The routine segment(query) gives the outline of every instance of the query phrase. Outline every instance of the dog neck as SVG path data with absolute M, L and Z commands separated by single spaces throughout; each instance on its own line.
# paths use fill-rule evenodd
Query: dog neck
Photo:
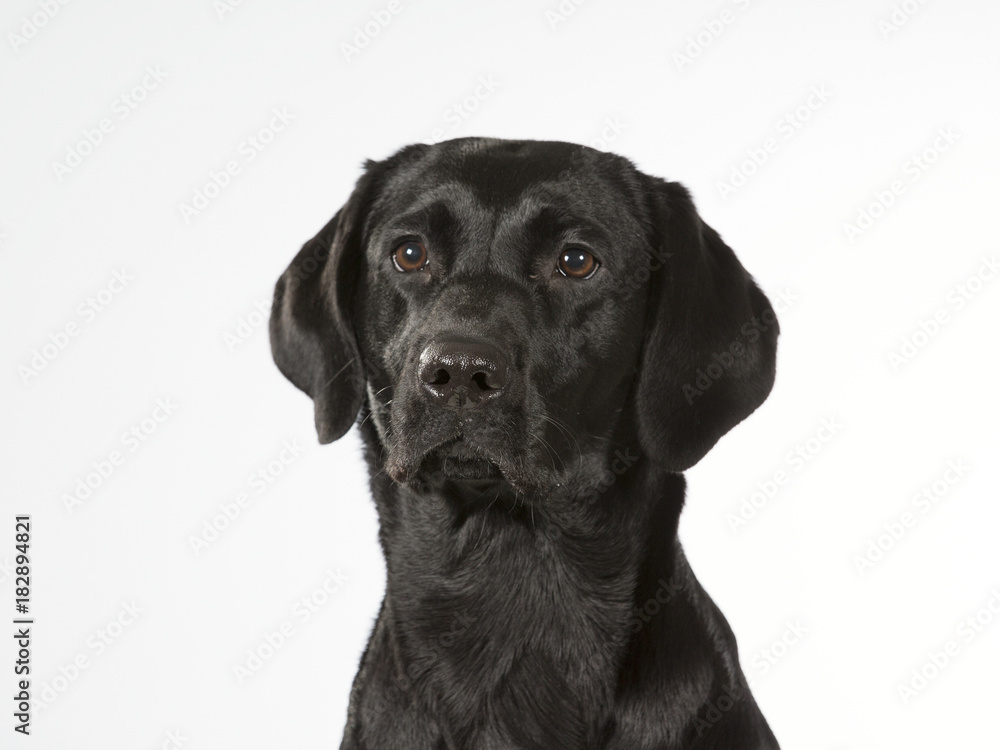
M 506 738 L 552 736 L 552 747 L 585 747 L 603 731 L 594 718 L 610 714 L 622 670 L 637 668 L 627 663 L 630 644 L 646 625 L 644 604 L 666 586 L 690 589 L 690 573 L 676 540 L 677 523 L 684 495 L 684 477 L 663 472 L 641 456 L 609 486 L 585 500 L 565 490 L 541 497 L 521 496 L 504 482 L 443 482 L 414 488 L 393 483 L 381 469 L 381 449 L 374 430 L 364 430 L 381 528 L 380 535 L 387 566 L 387 591 L 380 622 L 393 646 L 400 685 L 440 720 L 459 747 L 487 747 L 486 737 Z M 473 722 L 484 716 L 494 717 L 492 729 Z

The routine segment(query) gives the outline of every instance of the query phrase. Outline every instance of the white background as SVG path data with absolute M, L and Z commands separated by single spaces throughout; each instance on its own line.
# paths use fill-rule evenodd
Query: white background
M 547 2 L 466 3 L 425 0 L 329 3 L 250 0 L 223 14 L 213 2 L 49 3 L 12 0 L 2 10 L 0 257 L 3 500 L 0 521 L 0 612 L 12 629 L 14 513 L 32 514 L 32 689 L 37 700 L 30 740 L 14 734 L 11 699 L 0 709 L 2 747 L 149 748 L 181 746 L 193 748 L 337 747 L 343 727 L 349 688 L 384 588 L 384 571 L 356 433 L 328 447 L 316 444 L 309 401 L 271 363 L 262 304 L 295 251 L 344 203 L 365 158 L 384 158 L 406 143 L 469 135 L 576 141 L 620 152 L 642 169 L 689 185 L 703 216 L 719 230 L 782 311 L 777 385 L 767 403 L 692 470 L 680 534 L 695 571 L 733 626 L 758 703 L 785 748 L 996 747 L 1000 624 L 1000 594 L 997 360 L 1000 280 L 973 281 L 959 309 L 960 289 L 997 255 L 999 6 L 984 0 L 840 2 Z M 191 542 L 242 493 L 250 502 L 217 538 L 196 553 Z M 124 459 L 87 499 L 67 507 L 66 497 L 116 450 Z M 153 413 L 159 398 L 177 406 L 133 451 L 122 436 Z M 233 159 L 240 171 L 193 216 L 182 210 Z M 12 696 L 14 650 L 11 637 L 0 637 L 0 695 Z M 344 50 L 374 13 L 392 19 L 355 54 Z M 759 485 L 773 490 L 736 529 L 731 519 Z M 241 681 L 235 672 L 254 650 L 270 657 Z M 936 675 L 929 657 L 952 641 L 952 657 Z M 939 498 L 925 513 L 915 498 L 936 482 Z M 265 641 L 287 621 L 293 630 L 274 652 Z M 314 595 L 324 602 L 305 620 L 295 603 Z M 276 464 L 286 440 L 303 449 L 288 465 Z M 280 132 L 266 133 L 277 107 L 291 118 Z M 908 511 L 912 522 L 896 540 L 884 535 Z M 93 148 L 85 140 L 105 117 L 110 129 Z M 933 676 L 905 699 L 915 668 Z M 133 279 L 117 293 L 103 291 L 122 270 Z M 947 317 L 929 337 L 920 328 L 941 309 Z M 862 212 L 875 217 L 859 236 L 847 236 Z M 955 482 L 943 484 L 950 461 L 968 467 Z M 269 466 L 278 476 L 262 486 L 249 478 Z M 723 196 L 734 171 L 752 174 Z M 915 338 L 922 346 L 891 362 Z

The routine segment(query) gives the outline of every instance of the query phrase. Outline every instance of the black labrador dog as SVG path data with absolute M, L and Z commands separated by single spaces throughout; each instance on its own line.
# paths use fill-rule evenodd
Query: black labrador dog
M 740 671 L 734 633 L 691 572 L 676 535 L 688 468 L 764 401 L 773 384 L 778 326 L 768 300 L 718 234 L 701 220 L 683 186 L 643 174 L 624 158 L 569 143 L 469 138 L 405 148 L 383 162 L 369 162 L 348 202 L 298 254 L 276 284 L 270 328 L 273 357 L 284 375 L 313 398 L 320 443 L 336 441 L 357 421 L 366 449 L 387 569 L 386 595 L 352 689 L 343 750 L 582 750 L 753 749 L 778 747 Z

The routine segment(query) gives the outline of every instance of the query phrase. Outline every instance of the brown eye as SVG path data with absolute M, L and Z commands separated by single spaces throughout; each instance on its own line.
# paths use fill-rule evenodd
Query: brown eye
M 586 279 L 591 277 L 600 265 L 596 258 L 588 251 L 578 248 L 570 248 L 561 254 L 557 267 L 559 272 L 566 277 L 577 279 Z
M 428 259 L 427 251 L 425 247 L 422 243 L 414 241 L 408 241 L 399 245 L 394 252 L 392 257 L 394 265 L 398 271 L 407 273 L 420 270 L 426 266 Z

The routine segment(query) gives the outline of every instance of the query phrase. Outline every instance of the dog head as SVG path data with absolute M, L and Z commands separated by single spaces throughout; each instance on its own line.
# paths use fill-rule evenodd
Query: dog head
M 498 480 L 529 494 L 601 473 L 617 447 L 633 445 L 669 472 L 681 472 L 699 461 L 718 439 L 762 404 L 773 384 L 778 325 L 769 302 L 720 236 L 700 219 L 684 187 L 642 174 L 624 158 L 569 143 L 460 138 L 432 146 L 409 146 L 383 162 L 370 162 L 345 206 L 299 253 L 277 283 L 270 327 L 273 356 L 281 372 L 313 398 L 320 442 L 336 441 L 365 412 L 375 425 L 386 472 L 398 483 L 432 473 L 456 480 Z

